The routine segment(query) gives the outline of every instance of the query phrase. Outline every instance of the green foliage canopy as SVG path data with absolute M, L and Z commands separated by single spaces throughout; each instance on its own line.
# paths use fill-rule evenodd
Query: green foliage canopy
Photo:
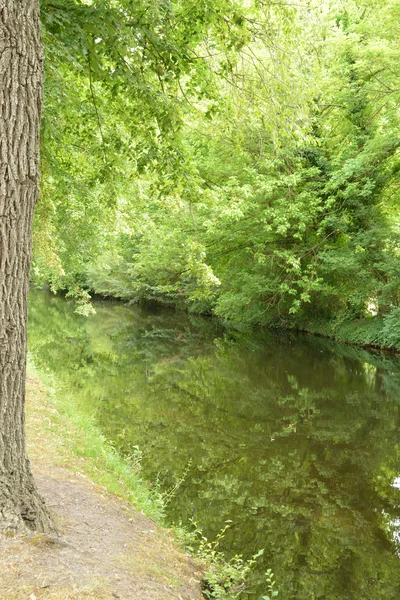
M 399 303 L 397 176 L 399 169 L 399 6 L 397 0 L 334 0 L 295 4 L 254 2 L 138 2 L 121 0 L 104 2 L 43 2 L 43 26 L 47 57 L 46 99 L 43 138 L 42 202 L 37 212 L 35 278 L 69 290 L 86 305 L 89 290 L 138 301 L 153 299 L 200 312 L 211 312 L 237 323 L 309 326 L 317 320 L 341 322 L 378 313 L 378 318 L 389 318 Z M 398 344 L 397 335 L 388 345 Z

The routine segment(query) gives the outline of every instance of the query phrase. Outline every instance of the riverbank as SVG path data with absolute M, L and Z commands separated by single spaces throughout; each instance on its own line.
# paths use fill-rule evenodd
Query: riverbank
M 400 354 L 400 339 L 399 324 L 400 320 L 396 313 L 387 318 L 374 317 L 368 318 L 361 318 L 357 320 L 345 320 L 340 322 L 330 321 L 310 321 L 298 324 L 294 326 L 287 325 L 287 328 L 295 331 L 299 331 L 326 338 L 336 342 L 352 345 L 367 349 L 371 349 Z
M 358 346 L 362 348 L 386 351 L 400 354 L 400 308 L 395 308 L 384 316 L 366 316 L 355 319 L 348 319 L 326 320 L 319 318 L 312 319 L 306 318 L 298 320 L 283 319 L 279 321 L 265 319 L 264 323 L 248 324 L 243 324 L 223 319 L 215 315 L 212 311 L 202 312 L 191 311 L 185 304 L 180 305 L 166 304 L 161 301 L 152 301 L 148 305 L 157 306 L 165 310 L 176 311 L 213 320 L 228 330 L 280 330 L 300 332 L 327 338 L 335 342 Z M 100 295 L 97 296 L 103 300 L 112 300 L 126 303 L 128 299 L 115 296 Z M 136 303 L 145 307 L 147 302 L 143 301 Z
M 56 519 L 61 535 L 58 541 L 50 540 L 40 535 L 34 535 L 21 539 L 7 537 L 0 539 L 0 600 L 87 599 L 103 600 L 116 598 L 150 600 L 197 600 L 201 598 L 200 581 L 202 574 L 188 555 L 178 549 L 172 532 L 156 524 L 162 517 L 162 501 L 157 491 L 152 491 L 141 479 L 138 464 L 128 464 L 107 444 L 91 423 L 83 419 L 71 409 L 68 414 L 58 406 L 55 398 L 50 399 L 47 389 L 35 374 L 31 373 L 28 379 L 27 404 L 27 437 L 29 453 L 38 485 Z
M 215 315 L 211 309 L 205 312 L 190 310 L 188 306 L 184 304 L 165 303 L 161 299 L 148 301 L 143 300 L 139 302 L 113 293 L 109 294 L 90 289 L 88 290 L 94 300 L 117 302 L 126 306 L 132 304 L 144 307 L 156 307 L 162 310 L 187 314 L 193 317 L 200 317 L 218 324 L 224 330 L 254 331 L 277 330 L 305 333 L 329 339 L 335 342 L 356 346 L 366 349 L 370 349 L 399 354 L 400 350 L 400 308 L 396 307 L 384 316 L 372 315 L 365 316 L 354 319 L 346 318 L 337 319 L 307 318 L 274 320 L 266 318 L 262 323 L 250 324 L 236 322 L 227 320 Z M 88 314 L 93 310 L 90 294 L 88 302 L 82 312 L 79 303 L 75 304 L 78 314 Z

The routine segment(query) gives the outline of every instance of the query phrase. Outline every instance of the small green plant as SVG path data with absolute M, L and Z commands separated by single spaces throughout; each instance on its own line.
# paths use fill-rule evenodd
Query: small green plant
M 192 464 L 192 459 L 189 460 L 183 472 L 182 476 L 178 478 L 175 482 L 169 489 L 162 493 L 162 498 L 164 506 L 168 505 L 175 496 L 178 490 L 185 480 L 188 474 Z
M 279 592 L 275 589 L 276 583 L 274 580 L 274 576 L 271 569 L 268 569 L 266 573 L 265 572 L 266 580 L 267 595 L 263 595 L 260 600 L 272 600 L 273 598 L 277 598 Z
M 263 549 L 259 551 L 249 559 L 245 559 L 240 555 L 236 555 L 227 561 L 223 553 L 219 548 L 220 544 L 231 525 L 231 521 L 226 522 L 226 524 L 216 537 L 214 541 L 209 541 L 193 520 L 194 530 L 192 533 L 184 533 L 187 549 L 196 557 L 203 568 L 202 592 L 204 597 L 210 600 L 236 600 L 246 588 L 246 579 L 256 563 L 257 559 L 264 553 Z

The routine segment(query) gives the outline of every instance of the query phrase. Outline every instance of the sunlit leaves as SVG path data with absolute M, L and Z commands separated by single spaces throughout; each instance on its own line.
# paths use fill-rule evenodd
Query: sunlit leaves
M 42 0 L 43 33 L 47 51 L 47 88 L 43 132 L 43 196 L 37 215 L 35 276 L 61 287 L 86 286 L 100 292 L 137 300 L 156 299 L 246 324 L 303 324 L 313 319 L 362 318 L 372 301 L 383 315 L 399 304 L 397 178 L 399 170 L 399 98 L 398 1 L 338 0 L 286 3 L 210 1 L 190 2 L 112 0 L 87 2 Z

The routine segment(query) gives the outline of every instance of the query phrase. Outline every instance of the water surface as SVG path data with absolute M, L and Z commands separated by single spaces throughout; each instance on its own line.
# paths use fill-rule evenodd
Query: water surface
M 263 590 L 263 574 L 269 566 L 275 573 L 281 600 L 391 600 L 400 599 L 400 462 L 399 403 L 400 361 L 307 336 L 267 334 L 251 335 L 226 333 L 213 321 L 159 308 L 128 307 L 112 301 L 95 301 L 97 314 L 87 318 L 76 315 L 72 303 L 44 292 L 31 292 L 29 343 L 37 368 L 52 373 L 61 393 L 67 393 L 93 415 L 106 436 L 122 452 L 129 455 L 138 445 L 143 453 L 143 472 L 149 481 L 159 480 L 162 490 L 168 490 L 184 475 L 184 479 L 167 508 L 169 522 L 188 524 L 192 517 L 211 540 L 229 519 L 233 522 L 221 545 L 228 556 L 239 552 L 248 558 L 263 547 L 265 551 L 245 598 L 260 598 Z

